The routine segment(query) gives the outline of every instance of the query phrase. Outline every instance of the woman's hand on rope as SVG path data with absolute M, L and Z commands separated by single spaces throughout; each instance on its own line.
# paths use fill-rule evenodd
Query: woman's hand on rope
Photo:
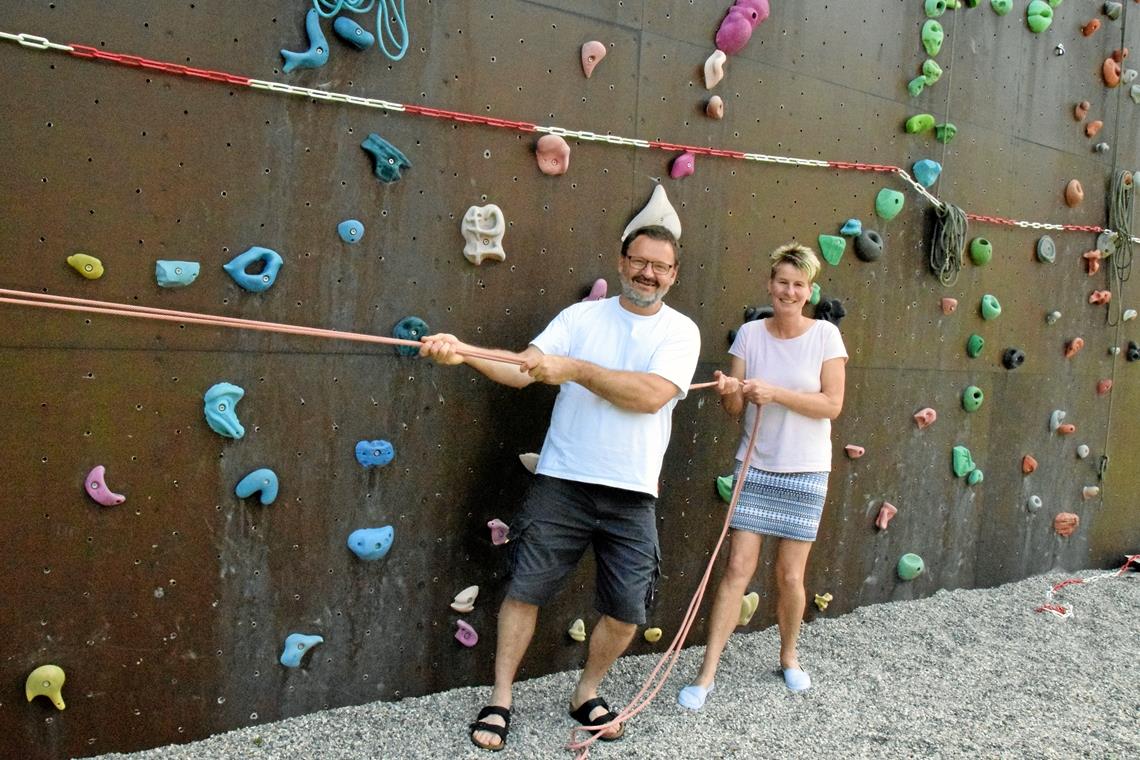
M 759 405 L 774 402 L 776 394 L 780 389 L 776 386 L 757 379 L 748 379 L 743 382 L 742 387 L 743 396 L 748 401 L 754 404 Z
M 464 363 L 464 358 L 460 352 L 466 345 L 457 339 L 454 335 L 443 333 L 435 334 L 421 338 L 422 345 L 419 350 L 419 356 L 429 358 L 441 365 L 456 365 Z
M 718 393 L 723 396 L 737 394 L 741 389 L 741 381 L 731 375 L 727 375 L 717 369 L 714 373 L 715 387 Z

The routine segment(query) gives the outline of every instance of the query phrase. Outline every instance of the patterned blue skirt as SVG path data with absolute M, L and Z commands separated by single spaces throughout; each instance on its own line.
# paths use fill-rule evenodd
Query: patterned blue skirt
M 829 472 L 777 473 L 749 467 L 730 526 L 734 529 L 795 540 L 812 542 L 816 538 L 827 490 Z M 737 462 L 734 480 L 740 476 L 741 463 Z

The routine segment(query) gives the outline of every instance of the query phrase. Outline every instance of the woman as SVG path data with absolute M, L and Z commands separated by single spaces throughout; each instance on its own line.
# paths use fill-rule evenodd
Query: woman
M 761 414 L 760 426 L 731 526 L 728 568 L 716 592 L 710 620 L 706 652 L 697 678 L 679 693 L 678 704 L 698 711 L 714 688 L 715 673 L 728 638 L 739 620 L 744 592 L 757 566 L 763 535 L 777 538 L 776 563 L 777 620 L 780 634 L 780 663 L 787 688 L 799 692 L 811 687 L 810 677 L 800 666 L 796 646 L 805 605 L 804 572 L 821 516 L 831 464 L 830 421 L 838 416 L 843 405 L 846 351 L 838 329 L 831 323 L 806 317 L 802 312 L 810 296 L 812 280 L 820 269 L 819 259 L 810 248 L 792 242 L 773 251 L 768 286 L 774 316 L 742 325 L 730 350 L 730 374 L 714 373 L 725 410 L 736 419 L 747 404 L 743 437 L 736 455 L 738 479 L 756 413 Z

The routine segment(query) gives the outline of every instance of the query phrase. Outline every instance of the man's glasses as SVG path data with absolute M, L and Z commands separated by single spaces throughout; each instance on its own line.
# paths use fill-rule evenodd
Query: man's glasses
M 636 272 L 643 270 L 648 266 L 651 266 L 654 273 L 658 275 L 666 275 L 671 271 L 675 265 L 658 261 L 651 262 L 645 258 L 625 256 L 631 269 Z

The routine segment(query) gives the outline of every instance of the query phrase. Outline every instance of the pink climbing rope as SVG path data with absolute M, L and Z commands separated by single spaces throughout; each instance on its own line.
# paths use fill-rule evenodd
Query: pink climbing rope
M 714 566 L 728 532 L 745 478 L 758 433 L 761 414 L 756 414 L 741 469 L 742 477 L 737 477 L 720 535 L 695 593 L 674 639 L 649 675 L 639 691 L 614 720 L 599 726 L 583 726 L 572 729 L 568 749 L 580 751 L 575 760 L 584 760 L 588 757 L 590 745 L 599 740 L 601 732 L 633 718 L 650 704 L 664 685 L 679 657 L 682 648 L 698 612 Z M 595 734 L 584 740 L 578 742 L 577 735 L 579 731 Z M 655 687 L 651 687 L 663 667 L 666 667 Z M 717 385 L 714 383 L 702 383 L 702 387 Z
M 1084 579 L 1078 578 L 1073 578 L 1062 581 L 1052 586 L 1046 593 L 1046 603 L 1035 608 L 1034 612 L 1047 612 L 1055 615 L 1063 619 L 1067 619 L 1073 616 L 1073 607 L 1054 602 L 1054 594 L 1067 586 L 1087 584 L 1101 580 L 1118 577 L 1125 573 L 1131 564 L 1135 564 L 1140 571 L 1140 554 L 1126 555 L 1126 560 L 1119 570 Z

